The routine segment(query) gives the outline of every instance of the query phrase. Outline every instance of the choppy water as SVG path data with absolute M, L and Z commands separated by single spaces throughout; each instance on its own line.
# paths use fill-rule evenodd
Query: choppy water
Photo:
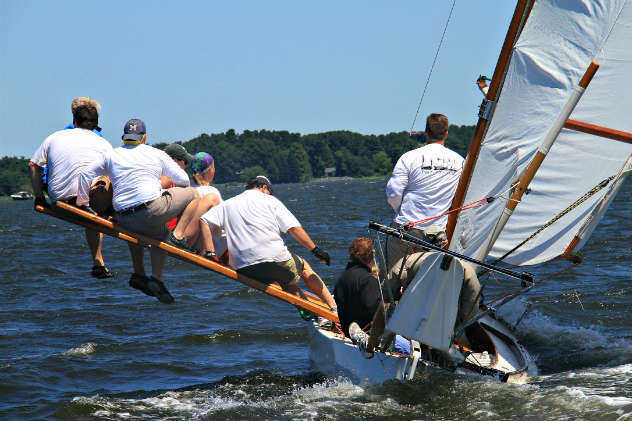
M 293 307 L 220 276 L 170 258 L 164 276 L 177 302 L 169 307 L 128 287 L 130 266 L 126 244 L 106 237 L 104 256 L 116 277 L 100 281 L 89 277 L 90 263 L 81 228 L 32 212 L 32 202 L 0 201 L 0 412 L 0 419 L 136 420 L 239 419 L 315 420 L 320 419 L 435 419 L 632 420 L 632 256 L 632 183 L 627 184 L 584 251 L 585 263 L 541 286 L 514 306 L 531 305 L 531 310 L 520 325 L 520 338 L 535 359 L 540 372 L 526 385 L 508 385 L 454 375 L 425 374 L 412 383 L 394 382 L 363 388 L 342 379 L 329 379 L 311 370 L 306 326 Z M 350 240 L 365 233 L 368 219 L 388 222 L 391 214 L 384 201 L 384 180 L 354 180 L 277 186 L 275 192 L 297 216 L 316 242 L 332 254 L 332 267 L 313 264 L 330 285 L 343 267 Z M 565 263 L 538 269 L 539 275 L 564 268 Z M 237 187 L 221 191 L 226 198 L 240 192 Z M 290 239 L 291 249 L 310 258 Z

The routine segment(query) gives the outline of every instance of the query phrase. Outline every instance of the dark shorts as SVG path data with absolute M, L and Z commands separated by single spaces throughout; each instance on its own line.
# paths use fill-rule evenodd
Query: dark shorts
M 302 258 L 292 253 L 291 254 L 291 259 L 283 262 L 265 262 L 256 264 L 238 269 L 237 272 L 251 278 L 269 285 L 274 282 L 278 282 L 282 287 L 291 284 L 298 282 L 300 278 L 300 274 L 303 270 L 304 266 L 304 262 Z
M 156 239 L 165 241 L 170 232 L 165 223 L 175 217 L 180 215 L 191 201 L 195 199 L 195 190 L 192 188 L 183 188 L 175 187 L 167 190 L 158 198 L 154 200 L 141 210 L 133 213 L 118 216 L 118 223 L 123 227 L 137 233 L 149 236 Z

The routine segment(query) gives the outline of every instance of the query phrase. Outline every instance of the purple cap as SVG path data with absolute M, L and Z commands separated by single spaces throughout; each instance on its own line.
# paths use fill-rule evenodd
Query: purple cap
M 127 140 L 140 141 L 146 132 L 146 128 L 145 124 L 142 120 L 138 119 L 131 119 L 127 121 L 124 127 L 124 133 L 122 137 L 123 140 Z
M 199 152 L 194 155 L 191 165 L 191 169 L 194 174 L 199 174 L 203 172 L 207 169 L 213 164 L 214 160 L 213 156 L 205 152 Z

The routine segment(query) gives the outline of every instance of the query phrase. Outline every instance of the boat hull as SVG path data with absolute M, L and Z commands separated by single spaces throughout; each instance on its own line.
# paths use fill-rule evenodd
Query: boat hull
M 446 364 L 433 358 L 432 352 L 425 352 L 416 364 L 412 358 L 395 353 L 375 353 L 373 358 L 366 359 L 351 341 L 340 334 L 321 329 L 316 325 L 310 326 L 310 358 L 315 368 L 320 372 L 332 378 L 344 377 L 359 385 L 379 384 L 392 379 L 404 381 L 412 380 L 417 372 L 429 368 L 434 368 L 453 371 L 463 374 L 471 374 L 503 382 L 524 383 L 527 379 L 527 371 L 531 360 L 526 350 L 522 347 L 509 329 L 501 322 L 486 315 L 479 322 L 480 327 L 493 345 L 493 352 L 464 354 L 468 357 L 463 361 Z

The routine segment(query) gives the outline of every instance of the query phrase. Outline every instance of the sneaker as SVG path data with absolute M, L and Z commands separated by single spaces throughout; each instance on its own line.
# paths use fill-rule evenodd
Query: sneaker
M 318 327 L 322 329 L 331 330 L 333 327 L 333 322 L 328 319 L 324 318 L 325 317 L 318 316 L 317 319 L 317 323 Z
M 148 288 L 158 300 L 162 303 L 167 304 L 172 304 L 175 300 L 166 288 L 165 284 L 163 282 L 152 276 L 151 276 L 147 283 Z
M 92 268 L 91 275 L 96 278 L 99 279 L 103 279 L 113 277 L 113 275 L 109 269 L 106 266 L 102 265 L 94 265 Z
M 144 276 L 133 273 L 130 278 L 129 283 L 131 287 L 139 290 L 149 296 L 154 296 L 154 293 L 149 288 L 148 283 L 151 279 L 146 276 Z
M 356 322 L 352 322 L 349 327 L 349 334 L 351 339 L 355 345 L 357 345 L 362 354 L 365 358 L 369 359 L 373 357 L 373 352 L 367 351 L 367 346 L 369 335 L 362 330 Z
M 187 238 L 177 239 L 173 233 L 174 232 L 170 232 L 168 240 L 168 243 L 176 247 L 195 253 L 197 253 L 197 252 L 194 248 L 189 245 L 186 239 Z

